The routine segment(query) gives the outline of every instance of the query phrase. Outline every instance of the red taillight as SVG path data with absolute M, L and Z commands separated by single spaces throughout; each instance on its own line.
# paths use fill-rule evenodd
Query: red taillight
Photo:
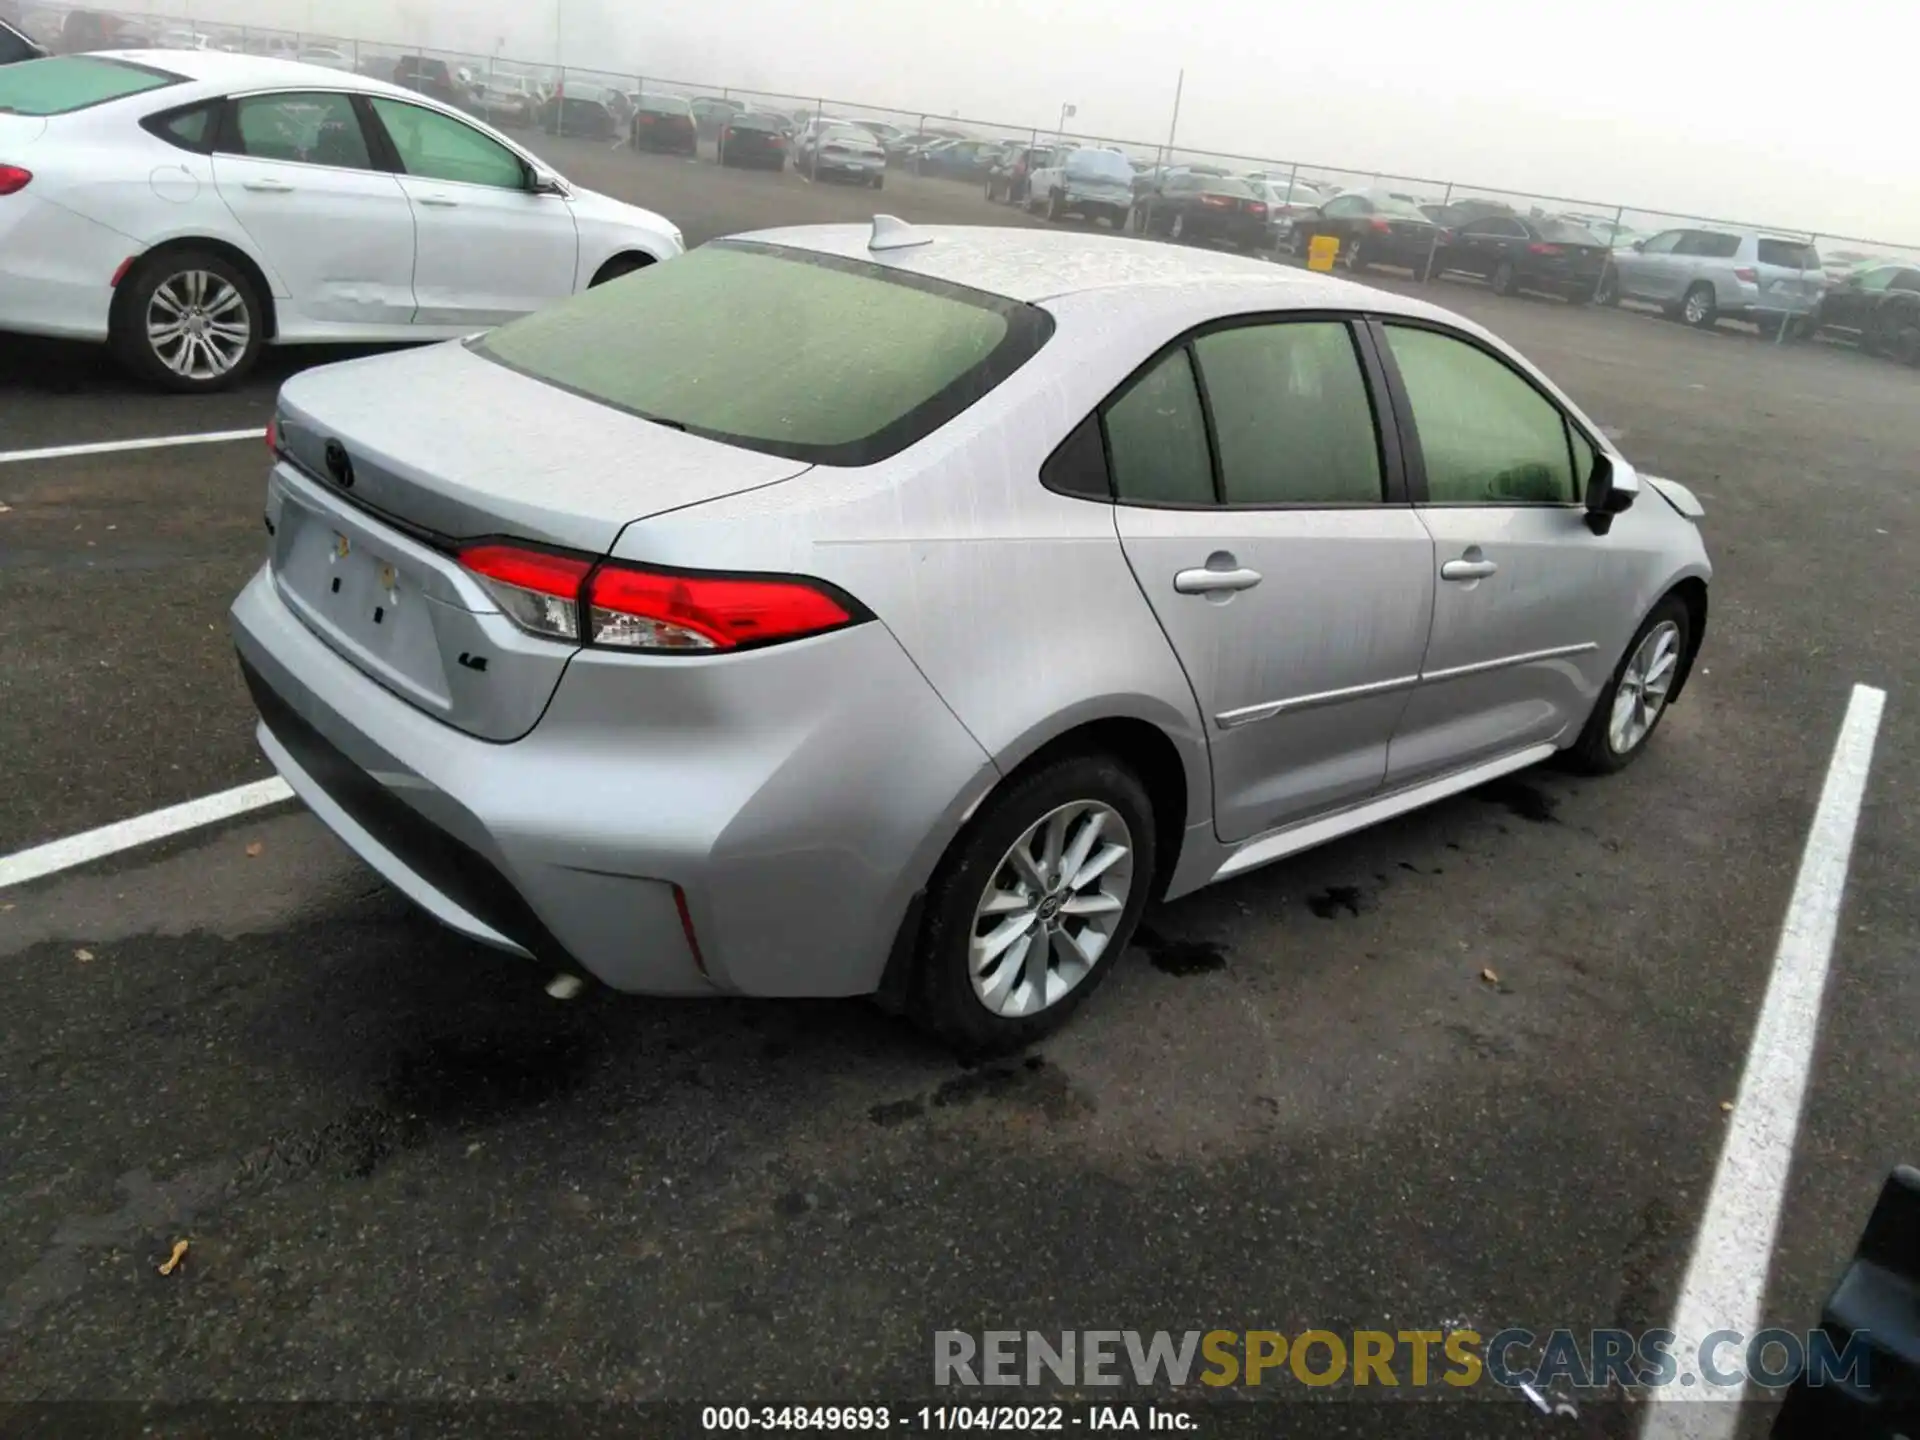
M 1264 203 L 1256 201 L 1251 201 L 1246 204 L 1247 213 L 1261 215 L 1267 214 L 1267 207 Z
M 16 166 L 0 164 L 0 196 L 15 194 L 26 187 L 33 178 L 30 171 Z
M 1370 220 L 1370 226 L 1372 230 L 1382 233 L 1390 233 L 1392 229 L 1391 223 L 1387 220 L 1376 217 Z
M 1757 283 L 1758 276 L 1755 267 L 1735 267 L 1734 274 L 1736 279 L 1741 282 L 1750 284 Z
M 1562 248 L 1558 245 L 1547 243 L 1535 243 L 1528 245 L 1529 253 L 1542 256 L 1559 256 L 1563 254 Z
M 135 257 L 127 257 L 116 269 L 109 282 L 111 288 L 116 288 L 123 281 L 135 262 Z
M 265 433 L 265 443 L 270 455 L 276 459 L 280 456 L 280 450 L 277 423 L 277 417 L 269 420 Z
M 1216 208 L 1230 208 L 1233 203 L 1230 199 L 1212 195 L 1206 195 L 1201 197 L 1203 205 Z
M 609 564 L 593 573 L 588 596 L 593 643 L 627 649 L 679 651 L 726 650 L 801 637 L 849 624 L 854 616 L 832 596 L 804 581 L 665 573 Z
M 655 123 L 655 117 L 653 114 L 644 112 L 637 117 L 639 123 L 649 125 Z
M 571 641 L 579 639 L 579 599 L 581 586 L 592 567 L 590 560 L 506 545 L 481 545 L 460 552 L 460 563 L 479 578 L 509 618 L 528 632 Z
M 723 651 L 800 638 L 851 623 L 855 617 L 849 607 L 820 587 L 799 579 L 672 573 L 554 553 L 504 544 L 485 544 L 460 552 L 460 563 L 483 583 L 512 621 L 534 634 L 611 648 L 659 652 Z

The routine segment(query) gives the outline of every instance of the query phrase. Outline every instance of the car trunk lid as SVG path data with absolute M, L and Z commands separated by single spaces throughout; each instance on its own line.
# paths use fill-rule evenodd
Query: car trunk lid
M 809 465 L 689 435 L 532 380 L 455 344 L 309 371 L 287 383 L 275 427 L 283 457 L 270 482 L 267 514 L 275 585 L 291 609 L 328 645 L 385 688 L 450 724 L 490 740 L 517 740 L 538 720 L 575 646 L 523 632 L 457 557 L 464 544 L 488 536 L 603 557 L 630 521 L 790 479 Z

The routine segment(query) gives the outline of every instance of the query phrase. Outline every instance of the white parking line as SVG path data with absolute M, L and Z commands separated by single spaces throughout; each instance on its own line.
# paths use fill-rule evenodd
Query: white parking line
M 290 787 L 276 777 L 192 800 L 0 858 L 0 889 L 22 884 L 135 847 L 292 798 Z
M 0 464 L 16 463 L 195 445 L 226 443 L 263 438 L 265 430 L 261 428 L 101 442 L 5 452 L 0 452 Z
M 1851 853 L 1886 694 L 1880 689 L 1856 685 L 1838 736 L 1783 924 L 1771 975 L 1750 1045 L 1728 1130 L 1671 1326 L 1679 1375 L 1701 1376 L 1699 1342 L 1719 1330 L 1739 1332 L 1743 1342 L 1758 1330 L 1785 1187 L 1792 1164 Z M 1688 1390 L 1664 1389 L 1645 1417 L 1641 1440 L 1731 1440 L 1739 1426 L 1739 1407 L 1683 1402 L 1740 1399 L 1743 1389 L 1696 1384 Z M 1712 1358 L 1725 1371 L 1740 1351 L 1731 1345 Z

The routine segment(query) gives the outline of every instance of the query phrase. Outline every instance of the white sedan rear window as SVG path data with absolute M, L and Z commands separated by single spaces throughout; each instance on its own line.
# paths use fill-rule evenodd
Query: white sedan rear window
M 184 77 L 163 70 L 93 55 L 74 55 L 40 59 L 0 68 L 0 113 L 40 117 L 67 114 L 116 99 L 181 83 Z

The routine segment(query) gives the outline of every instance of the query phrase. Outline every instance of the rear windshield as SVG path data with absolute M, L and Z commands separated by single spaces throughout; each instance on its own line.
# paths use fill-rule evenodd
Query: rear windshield
M 1107 179 L 1131 185 L 1134 172 L 1124 156 L 1112 151 L 1092 149 L 1074 151 L 1068 158 L 1065 168 L 1068 175 L 1078 178 Z
M 1535 223 L 1541 239 L 1545 241 L 1564 244 L 1590 246 L 1601 246 L 1605 242 L 1590 230 L 1576 223 L 1558 220 L 1548 220 Z
M 1203 177 L 1197 188 L 1204 193 L 1219 195 L 1230 195 L 1245 198 L 1253 198 L 1254 192 L 1246 182 L 1232 177 Z
M 477 353 L 534 378 L 629 412 L 741 447 L 823 464 L 864 466 L 903 449 L 960 414 L 1030 359 L 1052 334 L 1052 319 L 1036 307 L 872 264 L 744 241 L 715 242 L 499 328 L 471 343 Z
M 154 68 L 92 55 L 72 55 L 29 61 L 0 68 L 0 113 L 42 117 L 69 113 L 120 98 L 181 83 L 182 76 Z
M 1816 270 L 1821 268 L 1821 261 L 1814 247 L 1808 243 L 1788 240 L 1759 238 L 1757 248 L 1758 263 L 1798 270 Z
M 1429 219 L 1418 207 L 1411 203 L 1395 197 L 1375 194 L 1367 197 L 1375 214 L 1425 222 Z
M 754 130 L 773 131 L 781 128 L 781 122 L 775 117 L 754 113 L 740 113 L 733 116 L 729 123 L 731 127 L 737 130 Z
M 681 98 L 650 95 L 642 95 L 638 102 L 638 108 L 649 113 L 686 116 L 691 113 L 689 103 Z

